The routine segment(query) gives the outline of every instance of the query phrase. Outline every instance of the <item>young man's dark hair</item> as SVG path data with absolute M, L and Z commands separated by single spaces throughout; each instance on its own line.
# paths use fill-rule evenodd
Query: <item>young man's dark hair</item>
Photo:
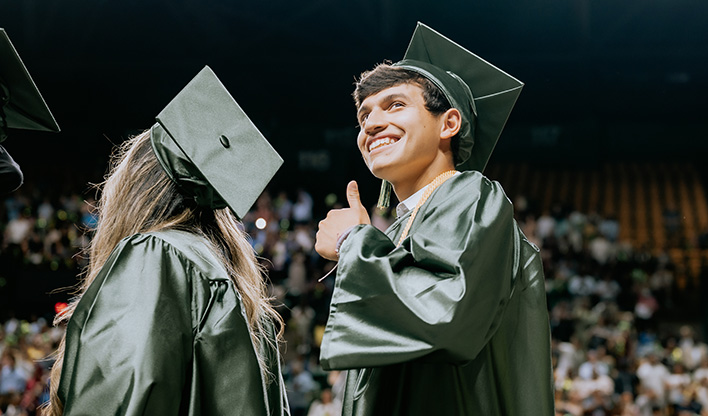
M 449 102 L 440 89 L 431 81 L 418 73 L 402 68 L 383 63 L 378 65 L 374 69 L 362 73 L 359 79 L 355 84 L 355 89 L 352 95 L 354 99 L 356 107 L 360 107 L 362 102 L 368 97 L 388 88 L 401 84 L 408 83 L 416 84 L 422 88 L 426 107 L 433 115 L 440 115 L 452 107 Z
M 356 107 L 359 108 L 364 100 L 368 97 L 391 87 L 402 84 L 413 84 L 419 86 L 422 90 L 425 107 L 431 114 L 438 116 L 444 113 L 451 108 L 451 104 L 440 89 L 431 81 L 420 74 L 403 68 L 391 66 L 390 64 L 383 63 L 378 65 L 373 69 L 362 73 L 359 79 L 355 84 L 355 89 L 352 95 L 354 99 Z M 455 135 L 451 140 L 451 148 L 456 164 L 458 160 L 459 136 Z

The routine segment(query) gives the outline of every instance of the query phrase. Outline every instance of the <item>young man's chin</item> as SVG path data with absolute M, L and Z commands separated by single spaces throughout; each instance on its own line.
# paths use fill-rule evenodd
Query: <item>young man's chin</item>
M 392 181 L 393 177 L 391 173 L 391 169 L 384 168 L 382 167 L 378 167 L 374 165 L 375 166 L 369 166 L 369 169 L 372 174 L 377 178 L 382 180 L 386 180 L 390 182 Z

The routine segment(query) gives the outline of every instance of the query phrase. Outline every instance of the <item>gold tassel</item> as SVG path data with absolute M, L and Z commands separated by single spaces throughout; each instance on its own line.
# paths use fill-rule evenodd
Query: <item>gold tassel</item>
M 390 199 L 392 187 L 391 183 L 383 179 L 382 183 L 379 197 L 377 205 L 377 208 L 381 209 L 385 209 L 389 207 L 390 203 Z

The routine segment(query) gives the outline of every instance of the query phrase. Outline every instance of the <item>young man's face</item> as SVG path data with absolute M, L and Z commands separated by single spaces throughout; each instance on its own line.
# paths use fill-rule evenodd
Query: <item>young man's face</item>
M 400 181 L 415 180 L 435 160 L 440 143 L 442 127 L 442 118 L 434 115 L 426 109 L 422 88 L 415 84 L 400 84 L 381 91 L 364 99 L 357 114 L 360 126 L 360 130 L 357 141 L 359 149 L 368 167 L 376 177 L 390 181 L 395 185 Z

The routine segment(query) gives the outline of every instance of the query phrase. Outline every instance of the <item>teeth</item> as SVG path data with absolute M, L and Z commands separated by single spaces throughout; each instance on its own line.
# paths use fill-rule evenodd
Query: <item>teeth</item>
M 370 144 L 369 149 L 370 152 L 380 147 L 391 144 L 396 142 L 396 140 L 388 138 L 383 138 L 374 141 Z

